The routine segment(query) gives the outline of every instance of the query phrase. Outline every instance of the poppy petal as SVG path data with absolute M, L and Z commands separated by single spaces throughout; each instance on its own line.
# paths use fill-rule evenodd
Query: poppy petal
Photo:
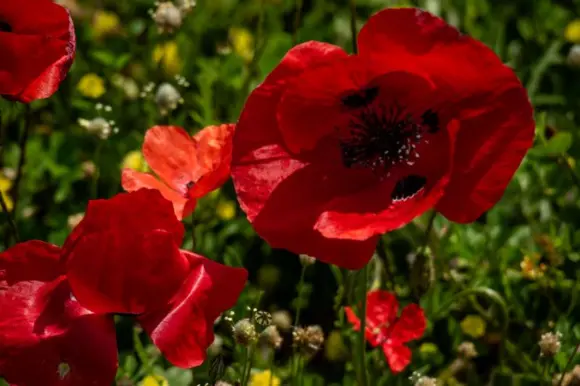
M 376 242 L 376 237 L 363 242 L 356 241 L 327 239 L 313 229 L 316 218 L 320 213 L 322 206 L 329 198 L 329 192 L 335 187 L 324 184 L 324 191 L 320 191 L 321 181 L 333 170 L 325 170 L 326 165 L 310 168 L 306 161 L 293 158 L 287 151 L 277 126 L 274 112 L 288 81 L 300 73 L 308 64 L 315 65 L 324 63 L 346 55 L 340 48 L 321 43 L 311 42 L 296 47 L 287 54 L 280 64 L 250 96 L 243 111 L 234 136 L 232 175 L 240 204 L 258 233 L 275 248 L 284 248 L 297 253 L 305 253 L 325 261 L 354 269 L 359 268 L 371 258 Z M 351 183 L 337 181 L 351 190 Z
M 383 336 L 382 331 L 376 329 L 371 326 L 367 317 L 367 324 L 365 334 L 366 339 L 374 348 L 383 342 Z M 345 307 L 345 314 L 349 323 L 353 325 L 353 331 L 359 331 L 361 324 L 360 320 L 351 307 Z
M 65 260 L 79 238 L 92 233 L 105 232 L 123 232 L 130 231 L 136 234 L 161 229 L 165 230 L 171 234 L 176 245 L 181 246 L 184 234 L 184 226 L 176 217 L 171 202 L 164 198 L 159 191 L 150 189 L 141 189 L 134 192 L 118 194 L 110 199 L 90 200 L 85 215 L 79 225 L 72 230 L 63 247 L 63 260 Z
M 418 339 L 423 336 L 426 326 L 426 321 L 424 311 L 417 304 L 410 304 L 404 308 L 400 316 L 392 327 L 389 335 L 391 340 L 396 342 L 403 343 L 413 340 Z
M 224 124 L 217 126 L 209 126 L 194 135 L 194 140 L 196 144 L 196 152 L 198 163 L 197 173 L 194 186 L 189 191 L 190 197 L 201 197 L 210 192 L 218 188 L 225 183 L 230 176 L 230 170 L 232 154 L 232 143 L 235 126 L 234 124 Z
M 244 269 L 228 267 L 187 251 L 181 251 L 182 255 L 191 263 L 191 272 L 183 285 L 170 304 L 163 309 L 145 314 L 138 317 L 139 322 L 149 334 L 154 343 L 171 363 L 178 367 L 187 368 L 198 366 L 205 360 L 207 349 L 214 339 L 213 328 L 214 322 L 221 313 L 234 306 L 245 285 L 247 278 L 247 273 Z
M 76 42 L 73 23 L 67 10 L 51 1 L 37 1 L 28 0 L 16 2 L 1 2 L 0 7 L 0 20 L 8 24 L 10 32 L 0 32 L 0 44 L 6 57 L 11 59 L 0 62 L 0 93 L 10 98 L 26 103 L 36 99 L 46 98 L 52 95 L 65 77 L 74 59 Z
M 399 373 L 407 367 L 410 363 L 412 354 L 410 349 L 404 345 L 385 343 L 382 347 L 383 352 L 386 358 L 390 368 L 393 374 Z
M 368 291 L 367 298 L 367 324 L 372 329 L 383 329 L 389 326 L 397 317 L 398 309 L 399 305 L 395 295 L 390 292 L 382 290 Z
M 452 175 L 445 195 L 435 208 L 451 220 L 464 223 L 473 221 L 498 201 L 533 141 L 534 127 L 532 108 L 524 89 L 512 70 L 503 64 L 491 49 L 470 37 L 462 35 L 453 27 L 448 25 L 441 19 L 421 10 L 409 8 L 384 10 L 371 17 L 358 36 L 360 54 L 376 58 L 396 57 L 403 62 L 412 62 L 434 77 L 451 87 L 448 116 L 459 121 L 460 128 L 457 136 Z
M 150 174 L 146 173 L 142 173 L 125 167 L 122 172 L 122 177 L 121 181 L 123 189 L 128 192 L 132 192 L 144 188 L 153 189 L 157 190 L 162 194 L 164 198 L 172 202 L 176 216 L 180 220 L 188 216 L 195 210 L 196 200 L 192 199 L 188 199 L 184 197 L 179 193 L 169 187 L 161 181 Z
M 189 262 L 181 255 L 172 235 L 166 231 L 155 230 L 144 233 L 114 231 L 93 233 L 79 239 L 70 253 L 66 262 L 67 274 L 74 296 L 87 308 L 96 313 L 125 313 L 138 314 L 164 306 L 178 290 L 188 274 Z
M 188 185 L 196 180 L 195 172 L 197 165 L 195 143 L 192 138 L 183 128 L 175 126 L 155 126 L 146 132 L 143 147 L 143 154 L 148 164 L 155 173 L 173 189 L 184 195 L 188 192 Z
M 63 269 L 60 264 L 60 256 L 61 250 L 59 247 L 37 240 L 33 240 L 17 244 L 1 254 L 0 263 L 0 280 L 4 280 L 11 285 L 18 282 L 25 281 L 52 281 L 63 274 Z
M 532 109 L 525 90 L 518 84 L 504 91 L 491 91 L 463 103 L 462 110 L 463 118 L 460 122 L 460 128 L 456 141 L 457 151 L 455 155 L 453 172 L 444 196 L 435 208 L 445 216 L 454 222 L 466 223 L 474 221 L 499 201 L 526 153 L 532 145 L 535 131 Z
M 58 264 L 58 248 L 36 241 L 20 244 L 0 254 L 0 271 L 4 273 L 0 278 L 0 353 L 0 373 L 11 385 L 36 386 L 80 385 L 109 386 L 114 379 L 117 367 L 117 351 L 113 319 L 107 316 L 98 316 L 83 308 L 71 296 L 70 288 L 64 276 L 50 277 L 56 274 L 55 268 Z M 30 268 L 27 272 L 23 269 L 25 264 Z M 40 273 L 45 268 L 48 272 Z

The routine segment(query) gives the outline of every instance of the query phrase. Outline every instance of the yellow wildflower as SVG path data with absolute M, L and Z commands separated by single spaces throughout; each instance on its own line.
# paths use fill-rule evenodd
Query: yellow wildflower
M 180 73 L 182 69 L 183 64 L 181 58 L 179 54 L 179 49 L 177 44 L 174 40 L 160 44 L 156 45 L 153 51 L 153 61 L 157 64 L 161 64 L 166 73 L 170 75 L 176 75 Z
M 580 19 L 575 19 L 568 24 L 564 32 L 565 39 L 572 43 L 580 43 Z
M 150 375 L 146 377 L 145 377 L 140 384 L 140 386 L 169 386 L 169 384 L 166 378 L 160 375 Z
M 482 337 L 485 333 L 486 329 L 486 323 L 484 319 L 478 315 L 469 315 L 464 318 L 460 324 L 461 329 L 463 333 L 470 336 L 474 338 L 478 338 Z
M 94 73 L 90 73 L 83 76 L 79 82 L 77 88 L 82 95 L 86 97 L 96 99 L 102 96 L 106 92 L 103 79 Z
M 102 10 L 98 10 L 94 12 L 93 21 L 93 30 L 95 37 L 100 38 L 104 36 L 109 35 L 117 31 L 120 25 L 120 20 L 117 14 L 108 11 Z
M 13 184 L 11 180 L 1 175 L 0 176 L 0 193 L 2 196 L 7 206 L 8 211 L 12 211 L 13 207 L 13 203 L 12 199 L 8 194 Z M 0 207 L 0 212 L 3 212 L 2 207 Z
M 234 203 L 232 201 L 228 200 L 227 201 L 223 200 L 217 204 L 216 211 L 218 217 L 222 220 L 227 221 L 233 219 L 236 215 L 236 207 Z
M 246 61 L 251 61 L 254 55 L 254 39 L 250 31 L 244 28 L 231 27 L 229 33 L 229 35 L 232 46 L 234 52 Z
M 267 370 L 255 373 L 251 377 L 249 385 L 252 386 L 280 386 L 281 382 L 279 378 L 272 374 L 270 370 Z
M 135 150 L 127 153 L 123 159 L 122 164 L 122 168 L 127 168 L 132 169 L 138 171 L 147 171 L 147 165 L 141 152 L 137 150 Z

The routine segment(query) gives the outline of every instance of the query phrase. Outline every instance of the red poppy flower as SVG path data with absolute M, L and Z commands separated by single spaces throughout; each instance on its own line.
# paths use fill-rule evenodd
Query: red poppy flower
M 180 219 L 188 216 L 195 208 L 197 200 L 206 194 L 220 187 L 229 178 L 232 149 L 232 138 L 235 127 L 232 123 L 218 126 L 209 126 L 197 133 L 192 137 L 182 128 L 174 126 L 155 126 L 147 131 L 143 147 L 143 154 L 148 164 L 161 180 L 157 179 L 152 174 L 141 173 L 131 169 L 124 169 L 122 173 L 122 186 L 127 191 L 134 191 L 144 187 L 159 190 L 164 197 L 173 202 L 176 215 Z
M 372 255 L 378 235 L 399 228 L 433 206 L 451 221 L 472 222 L 498 201 L 533 140 L 534 128 L 532 109 L 525 91 L 515 74 L 485 45 L 461 34 L 442 20 L 420 9 L 386 9 L 371 18 L 358 35 L 359 55 L 348 55 L 340 47 L 318 42 L 308 42 L 292 48 L 268 77 L 249 97 L 241 115 L 234 138 L 232 175 L 241 205 L 257 232 L 274 247 L 314 256 L 324 261 L 352 269 L 363 267 Z
M 73 294 L 84 307 L 98 314 L 120 313 L 136 315 L 137 319 L 166 358 L 176 366 L 187 368 L 201 364 L 205 358 L 206 349 L 213 341 L 213 323 L 220 314 L 234 305 L 246 282 L 247 272 L 243 269 L 224 266 L 201 256 L 179 249 L 184 235 L 183 225 L 175 216 L 172 205 L 156 190 L 142 189 L 135 192 L 117 195 L 111 199 L 91 201 L 81 222 L 73 231 L 63 246 L 63 260 Z
M 38 99 L 46 98 L 54 94 L 65 77 L 74 59 L 75 53 L 76 41 L 73 23 L 67 10 L 51 0 L 0 1 L 0 50 L 2 57 L 0 64 L 0 95 L 25 103 Z
M 94 314 L 81 306 L 71 295 L 71 291 L 60 262 L 60 248 L 40 241 L 29 241 L 15 246 L 0 254 L 0 342 L 0 376 L 12 385 L 19 386 L 110 386 L 115 378 L 117 367 L 117 351 L 113 319 L 108 316 Z
M 393 373 L 401 372 L 411 361 L 411 350 L 404 344 L 410 341 L 418 339 L 423 335 L 426 326 L 425 316 L 422 309 L 417 304 L 410 304 L 402 310 L 401 315 L 397 317 L 399 307 L 395 295 L 387 291 L 378 290 L 367 293 L 367 309 L 365 334 L 368 341 L 373 347 L 381 346 Z M 350 306 L 345 308 L 347 319 L 356 331 L 360 330 L 360 321 Z

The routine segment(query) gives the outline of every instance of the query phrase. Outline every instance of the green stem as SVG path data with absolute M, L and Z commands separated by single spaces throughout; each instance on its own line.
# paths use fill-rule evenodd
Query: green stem
M 272 350 L 271 359 L 269 364 L 269 368 L 270 374 L 269 382 L 268 386 L 273 386 L 274 372 L 274 366 L 275 352 L 276 351 Z
M 559 156 L 558 161 L 561 164 L 567 169 L 570 175 L 576 186 L 580 188 L 580 177 L 576 172 L 576 171 L 573 167 L 568 160 L 568 156 L 565 154 Z
M 1 206 L 3 212 L 7 219 L 8 224 L 11 230 L 14 237 L 15 242 L 18 243 L 19 241 L 19 234 L 16 225 L 8 208 L 7 204 L 4 199 L 4 195 L 1 191 L 0 194 L 0 208 Z M 9 242 L 9 237 L 7 241 Z M 5 246 L 8 247 L 8 245 Z
M 251 369 L 252 346 L 248 346 L 246 349 L 246 354 L 244 360 L 243 370 L 242 375 L 241 386 L 247 386 L 250 377 Z
M 294 21 L 294 29 L 292 39 L 292 44 L 293 46 L 297 44 L 300 25 L 302 13 L 303 4 L 303 0 L 296 0 L 296 9 Z
M 95 165 L 95 172 L 92 180 L 91 187 L 91 196 L 90 194 L 91 199 L 98 199 L 98 182 L 100 175 L 100 169 L 99 164 L 101 155 L 105 140 L 101 139 L 97 139 L 99 141 L 95 150 L 94 159 L 93 161 Z
M 19 149 L 20 151 L 15 180 L 12 190 L 13 196 L 13 213 L 16 214 L 17 212 L 17 207 L 19 202 L 20 184 L 23 174 L 23 170 L 26 163 L 26 149 L 29 136 L 31 128 L 32 115 L 31 108 L 28 103 L 25 108 L 25 118 L 23 131 L 19 141 Z
M 302 263 L 302 268 L 300 278 L 298 284 L 298 301 L 296 307 L 296 312 L 293 325 L 296 329 L 299 325 L 301 313 L 302 290 L 304 285 L 306 269 L 307 269 L 308 265 Z M 298 381 L 299 356 L 296 351 L 296 347 L 294 345 L 293 349 L 292 364 L 292 376 L 293 384 L 296 385 Z
M 432 229 L 433 229 L 434 221 L 437 215 L 437 213 L 434 209 L 430 214 L 425 232 L 425 238 L 424 243 L 419 253 L 423 253 L 426 254 L 428 245 L 429 245 L 429 240 Z
M 350 0 L 350 9 L 351 13 L 350 24 L 352 39 L 352 45 L 353 53 L 356 54 L 358 53 L 357 38 L 356 16 L 356 0 Z
M 558 386 L 561 386 L 563 383 L 565 375 L 569 370 L 573 361 L 574 358 L 579 351 L 580 349 L 580 343 L 579 343 L 574 350 L 572 354 L 568 360 L 564 369 L 561 375 L 560 379 L 558 383 Z
M 386 245 L 384 240 L 382 236 L 379 239 L 377 247 L 376 252 L 382 262 L 386 272 L 389 284 L 390 290 L 395 291 L 395 286 L 394 275 L 391 269 L 390 263 L 386 249 Z
M 135 351 L 139 359 L 142 363 L 142 372 L 147 375 L 152 374 L 153 362 L 149 360 L 145 349 L 140 339 L 139 333 L 140 329 L 137 327 L 133 327 L 133 340 Z
M 367 386 L 366 355 L 366 326 L 367 304 L 367 288 L 368 264 L 361 269 L 360 274 L 359 292 L 358 299 L 361 305 L 360 319 L 361 321 L 359 333 L 359 373 L 361 386 Z

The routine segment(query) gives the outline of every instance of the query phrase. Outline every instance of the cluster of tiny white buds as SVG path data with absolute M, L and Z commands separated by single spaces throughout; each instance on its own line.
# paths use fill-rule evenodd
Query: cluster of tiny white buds
M 183 76 L 181 75 L 176 75 L 175 78 L 177 85 L 182 86 L 180 87 L 188 88 L 190 85 L 189 81 Z
M 176 0 L 175 3 L 180 10 L 181 10 L 182 14 L 186 14 L 190 12 L 196 5 L 196 1 L 194 0 Z
M 95 109 L 98 111 L 103 111 L 108 112 L 106 113 L 112 112 L 112 107 L 109 105 L 103 105 L 102 103 L 98 103 L 95 105 Z
M 119 131 L 118 127 L 114 126 L 116 125 L 115 121 L 111 120 L 107 120 L 104 118 L 99 116 L 90 120 L 79 118 L 78 123 L 81 127 L 85 128 L 89 133 L 93 133 L 100 137 L 100 138 L 104 140 L 109 138 L 113 134 L 117 134 Z
M 169 83 L 162 83 L 158 88 L 155 97 L 155 102 L 157 105 L 161 114 L 166 115 L 177 108 L 179 104 L 183 104 L 184 100 L 178 90 L 174 86 Z
M 235 311 L 231 310 L 224 316 L 224 320 L 228 323 L 233 325 L 235 313 Z
M 146 98 L 148 96 L 152 94 L 156 86 L 154 82 L 149 82 L 144 86 L 142 91 L 141 91 L 140 95 L 142 98 Z
M 562 334 L 559 332 L 547 332 L 542 335 L 538 344 L 540 347 L 540 355 L 544 357 L 552 357 L 560 351 Z
M 413 372 L 409 379 L 413 384 L 415 386 L 437 386 L 438 384 L 437 380 L 434 378 L 429 377 L 425 376 L 418 372 Z

